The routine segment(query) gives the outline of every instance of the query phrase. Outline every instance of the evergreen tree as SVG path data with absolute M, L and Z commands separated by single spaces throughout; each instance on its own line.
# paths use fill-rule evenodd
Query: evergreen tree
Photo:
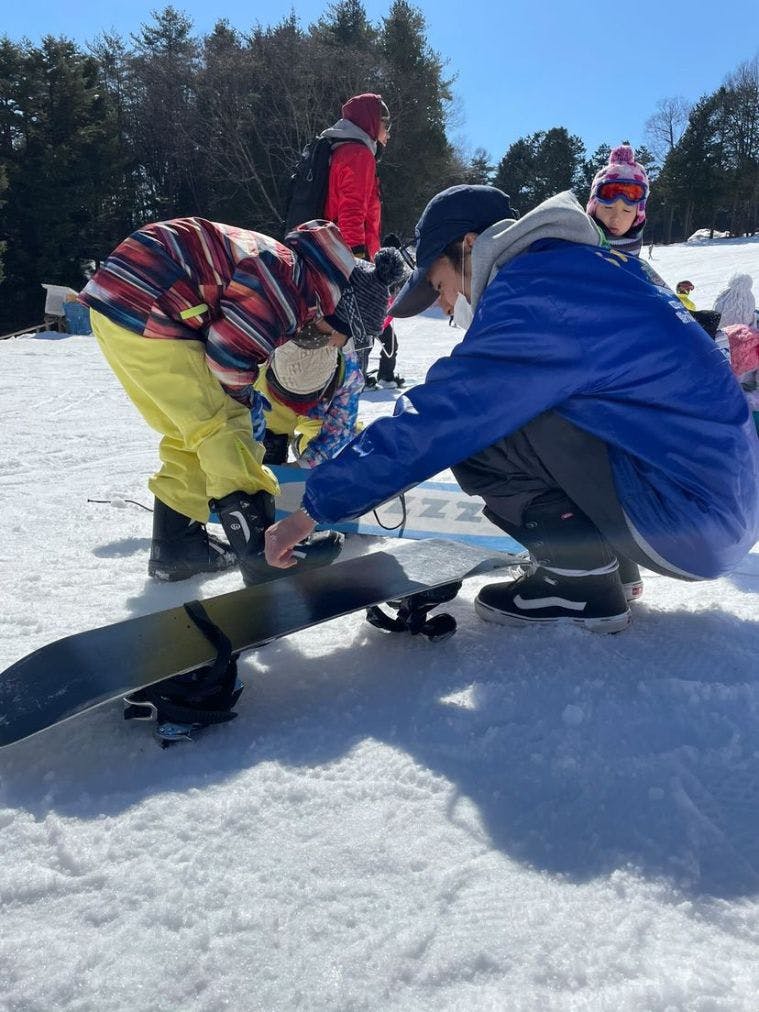
M 532 138 L 520 138 L 511 145 L 499 163 L 492 183 L 509 195 L 512 207 L 516 207 L 522 214 L 532 208 L 532 180 L 535 169 L 535 148 Z
M 0 311 L 2 329 L 35 322 L 42 316 L 42 282 L 66 284 L 76 289 L 84 282 L 80 263 L 91 258 L 98 227 L 98 212 L 108 187 L 108 167 L 102 158 L 110 128 L 106 102 L 101 92 L 98 61 L 83 54 L 71 40 L 46 36 L 38 49 L 26 41 L 12 53 L 10 43 L 2 48 L 2 101 L 4 113 L 11 112 L 16 121 L 13 127 L 4 122 L 2 159 L 7 171 L 8 188 L 6 205 L 0 209 L 0 229 L 7 238 L 5 261 L 6 284 Z
M 722 95 L 718 92 L 697 102 L 690 114 L 688 125 L 682 137 L 666 158 L 658 179 L 651 211 L 655 222 L 663 235 L 665 242 L 673 241 L 674 237 L 683 239 L 692 233 L 695 220 L 712 222 L 716 209 L 720 202 L 721 174 L 720 142 L 718 131 L 721 117 Z M 660 214 L 660 224 L 655 221 Z
M 464 176 L 462 181 L 474 185 L 485 185 L 492 184 L 493 176 L 495 168 L 490 162 L 490 157 L 487 151 L 483 147 L 478 147 L 474 152 L 469 162 L 464 171 Z
M 139 155 L 138 201 L 141 206 L 138 216 L 144 221 L 198 213 L 203 208 L 205 195 L 200 184 L 205 176 L 200 169 L 200 153 L 193 139 L 195 107 L 195 82 L 198 69 L 198 45 L 192 34 L 192 21 L 171 5 L 155 13 L 153 23 L 143 24 L 139 32 L 131 37 L 136 48 L 131 62 L 132 80 L 131 143 Z
M 7 177 L 4 166 L 0 162 L 0 209 L 5 205 L 5 201 L 1 197 L 2 193 L 7 189 Z M 7 245 L 5 241 L 0 241 L 0 283 L 1 285 L 4 279 L 3 256 Z
M 561 191 L 582 186 L 585 149 L 582 140 L 562 127 L 555 127 L 546 132 L 541 131 L 520 139 L 512 144 L 499 164 L 493 183 L 509 194 L 513 204 L 523 214 L 547 198 Z
M 610 145 L 603 143 L 592 153 L 590 157 L 585 159 L 582 166 L 582 181 L 578 189 L 578 198 L 582 204 L 586 204 L 590 197 L 590 192 L 593 180 L 597 172 L 607 164 L 612 150 Z
M 450 83 L 444 76 L 442 59 L 427 44 L 424 14 L 405 0 L 393 0 L 388 16 L 383 21 L 379 43 L 382 63 L 381 91 L 390 109 L 393 127 L 391 138 L 381 164 L 383 187 L 384 228 L 405 236 L 410 234 L 424 206 L 436 192 L 460 179 L 451 178 L 453 152 L 445 132 L 445 113 L 451 98 Z
M 571 134 L 563 127 L 555 127 L 536 136 L 540 138 L 535 151 L 534 170 L 531 199 L 532 207 L 557 193 L 581 187 L 583 177 L 582 172 L 585 148 L 581 138 Z

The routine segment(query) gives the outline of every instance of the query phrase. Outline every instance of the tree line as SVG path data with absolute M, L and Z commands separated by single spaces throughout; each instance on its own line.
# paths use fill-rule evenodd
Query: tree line
M 288 181 L 302 150 L 315 135 L 338 119 L 342 103 L 354 93 L 379 92 L 393 112 L 393 137 L 380 164 L 385 230 L 404 231 L 434 190 L 454 182 L 458 166 L 444 126 L 451 94 L 442 59 L 428 46 L 423 14 L 405 0 L 392 0 L 387 16 L 377 25 L 370 23 L 360 0 L 338 0 L 316 24 L 303 29 L 294 14 L 275 26 L 241 31 L 220 19 L 209 34 L 198 38 L 187 15 L 168 5 L 127 39 L 104 33 L 85 48 L 66 38 L 44 37 L 39 45 L 0 38 L 0 191 L 0 235 L 5 276 L 0 303 L 0 332 L 37 322 L 41 314 L 41 281 L 83 286 L 82 264 L 104 258 L 119 241 L 146 221 L 197 214 L 281 237 Z
M 391 0 L 387 16 L 374 25 L 359 0 L 338 0 L 313 24 L 303 28 L 294 14 L 275 25 L 242 31 L 220 19 L 208 35 L 197 36 L 187 15 L 168 5 L 127 39 L 106 32 L 85 47 L 67 38 L 47 36 L 38 44 L 0 40 L 0 332 L 37 322 L 42 302 L 41 281 L 65 284 L 77 289 L 84 283 L 83 264 L 102 259 L 123 238 L 146 221 L 196 214 L 280 236 L 290 175 L 306 142 L 339 117 L 341 103 L 351 95 L 371 90 L 382 94 L 392 113 L 392 137 L 378 167 L 383 188 L 383 229 L 407 236 L 430 195 L 455 182 L 492 182 L 506 190 L 522 213 L 560 189 L 573 188 L 584 202 L 593 173 L 608 158 L 608 145 L 588 155 L 581 139 L 559 126 L 515 141 L 497 165 L 481 147 L 471 155 L 456 149 L 446 131 L 453 89 L 443 58 L 427 43 L 425 16 L 406 0 Z M 756 59 L 690 109 L 668 99 L 651 119 L 651 146 L 636 149 L 654 178 L 647 235 L 668 242 L 686 237 L 694 223 L 739 232 L 756 231 L 759 194 L 759 111 Z

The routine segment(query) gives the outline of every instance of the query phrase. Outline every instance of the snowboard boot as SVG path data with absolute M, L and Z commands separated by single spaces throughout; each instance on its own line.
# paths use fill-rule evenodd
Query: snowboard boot
M 266 492 L 248 493 L 236 491 L 218 500 L 212 500 L 210 506 L 218 515 L 232 547 L 237 554 L 244 583 L 248 586 L 259 584 L 287 575 L 289 571 L 270 567 L 264 558 L 265 530 L 274 523 L 275 516 L 274 497 Z M 294 554 L 298 560 L 298 567 L 312 568 L 332 563 L 342 549 L 345 535 L 330 530 L 313 534 L 295 546 Z
M 148 570 L 150 576 L 161 581 L 179 581 L 204 573 L 220 572 L 236 565 L 237 558 L 227 543 L 209 534 L 204 525 L 174 510 L 156 498 L 154 506 L 152 539 Z
M 507 624 L 573 623 L 594 632 L 619 632 L 629 624 L 630 614 L 621 581 L 616 557 L 593 523 L 560 490 L 542 495 L 525 509 L 521 526 L 509 524 L 486 509 L 487 516 L 529 549 L 535 564 L 534 570 L 514 581 L 485 585 L 475 599 L 475 611 L 486 621 Z

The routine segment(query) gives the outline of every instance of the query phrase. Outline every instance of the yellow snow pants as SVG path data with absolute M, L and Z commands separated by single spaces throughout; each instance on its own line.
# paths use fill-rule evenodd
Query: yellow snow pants
M 149 481 L 149 488 L 158 499 L 176 511 L 203 524 L 209 519 L 209 499 L 222 497 L 237 490 L 253 493 L 262 490 L 277 495 L 280 487 L 271 471 L 261 464 L 265 449 L 253 439 L 250 413 L 245 407 L 227 394 L 207 367 L 204 343 L 196 341 L 146 338 L 118 325 L 96 311 L 90 311 L 92 328 L 103 354 L 128 395 L 149 426 L 162 435 L 159 447 L 161 468 Z
M 271 404 L 271 409 L 265 412 L 266 425 L 269 430 L 278 435 L 285 434 L 289 436 L 297 454 L 301 454 L 312 440 L 320 433 L 323 421 L 300 414 L 276 399 L 269 389 L 267 379 L 268 368 L 262 368 L 254 386 Z

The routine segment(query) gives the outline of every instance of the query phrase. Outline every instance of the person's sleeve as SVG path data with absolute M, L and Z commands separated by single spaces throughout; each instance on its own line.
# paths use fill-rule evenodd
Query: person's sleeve
M 560 306 L 542 286 L 537 300 L 528 287 L 520 297 L 502 288 L 500 293 L 488 291 L 463 342 L 447 357 L 438 361 L 430 370 L 424 383 L 397 400 L 394 416 L 378 419 L 347 445 L 337 457 L 324 463 L 308 477 L 303 503 L 309 514 L 320 523 L 356 517 L 514 432 L 541 413 L 552 408 L 584 388 L 588 378 L 579 339 L 562 318 Z
M 270 357 L 276 346 L 288 339 L 293 320 L 297 318 L 298 305 L 291 278 L 287 270 L 276 257 L 261 255 L 241 262 L 220 298 L 220 315 L 207 330 L 206 359 L 209 369 L 229 395 L 250 407 L 252 400 L 252 387 L 256 380 L 260 366 Z M 264 298 L 263 291 L 272 291 L 273 296 Z
M 376 170 L 375 160 L 370 150 L 363 144 L 351 144 L 350 155 L 336 165 L 335 192 L 337 200 L 337 225 L 346 243 L 353 249 L 368 250 L 366 226 L 369 204 L 373 193 Z
M 335 394 L 324 415 L 319 433 L 309 443 L 298 459 L 301 466 L 313 468 L 334 457 L 353 437 L 357 429 L 359 396 L 363 386 L 363 378 L 357 359 L 354 366 L 352 361 L 346 363 L 346 373 L 342 384 Z

